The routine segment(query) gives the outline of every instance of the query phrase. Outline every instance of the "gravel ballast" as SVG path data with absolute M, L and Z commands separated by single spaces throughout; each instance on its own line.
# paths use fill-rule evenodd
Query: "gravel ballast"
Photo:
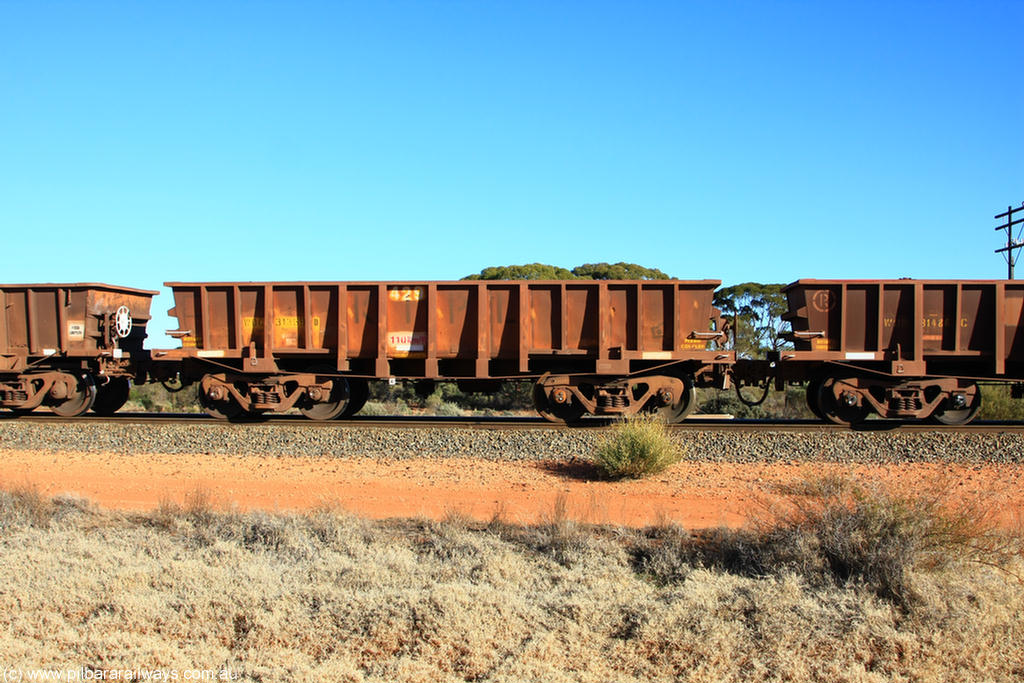
M 567 461 L 588 457 L 609 431 L 602 429 L 549 429 L 534 427 L 491 429 L 448 424 L 427 428 L 337 425 L 310 427 L 283 423 L 249 424 L 141 423 L 126 419 L 123 424 L 54 422 L 48 423 L 11 420 L 0 422 L 0 449 L 21 450 L 132 453 L 201 453 L 264 456 L 307 456 L 331 458 L 478 458 L 503 461 Z M 791 432 L 762 430 L 724 431 L 678 431 L 672 435 L 681 444 L 688 459 L 715 462 L 833 462 L 870 463 L 920 462 L 979 463 L 1024 463 L 1024 432 Z

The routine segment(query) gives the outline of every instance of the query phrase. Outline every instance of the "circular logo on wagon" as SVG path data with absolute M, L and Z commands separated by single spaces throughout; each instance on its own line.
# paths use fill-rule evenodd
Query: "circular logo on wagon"
M 837 299 L 831 290 L 818 290 L 812 295 L 811 302 L 812 307 L 819 312 L 826 312 L 831 311 L 834 307 Z
M 116 311 L 114 320 L 115 330 L 118 337 L 125 338 L 130 334 L 132 327 L 132 317 L 128 307 L 122 305 Z

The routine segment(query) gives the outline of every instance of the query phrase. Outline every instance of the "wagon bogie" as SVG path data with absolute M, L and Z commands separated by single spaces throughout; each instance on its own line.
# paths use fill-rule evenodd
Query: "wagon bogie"
M 930 416 L 931 420 L 940 424 L 951 425 L 959 425 L 966 424 L 973 420 L 979 412 L 982 404 L 982 396 L 980 388 L 977 383 L 969 380 L 960 380 L 958 386 L 945 394 L 939 404 Z
M 204 378 L 197 386 L 197 399 L 200 406 L 207 414 L 219 419 L 235 419 L 245 412 L 242 403 L 236 399 L 237 390 L 219 379 L 212 378 L 208 380 Z
M 575 383 L 569 376 L 549 376 L 543 378 L 536 383 L 533 390 L 534 407 L 541 416 L 550 422 L 572 424 L 577 422 L 588 412 L 587 405 L 591 403 L 590 399 L 586 398 L 583 393 L 588 387 L 584 384 Z
M 74 417 L 82 415 L 92 408 L 97 396 L 96 385 L 91 375 L 84 373 L 76 375 L 71 373 L 58 373 L 59 377 L 53 384 L 42 404 L 51 408 L 55 414 L 64 417 Z
M 22 375 L 0 382 L 0 406 L 20 412 L 26 412 L 42 406 L 51 408 L 56 414 L 66 417 L 78 416 L 85 413 L 92 407 L 97 395 L 96 383 L 88 372 L 41 371 Z
M 808 404 L 810 409 L 823 419 L 842 424 L 855 424 L 864 421 L 871 413 L 887 419 L 919 421 L 930 419 L 942 424 L 965 424 L 976 416 L 981 404 L 981 394 L 977 383 L 971 380 L 952 378 L 922 378 L 910 379 L 890 378 L 868 375 L 856 376 L 838 375 L 812 381 L 808 386 Z
M 322 375 L 314 371 L 306 373 L 257 376 L 238 373 L 212 373 L 204 375 L 199 382 L 198 393 L 202 407 L 216 417 L 232 419 L 243 414 L 257 415 L 270 412 L 284 412 L 295 407 L 312 420 L 334 419 L 346 409 L 349 397 L 349 385 L 347 380 L 334 371 L 324 370 Z
M 657 414 L 669 422 L 681 422 L 695 407 L 695 387 L 692 377 L 656 375 L 622 378 L 557 375 L 546 374 L 537 381 L 533 392 L 535 407 L 542 416 L 553 422 L 576 422 L 585 414 L 602 416 L 629 417 L 642 411 Z

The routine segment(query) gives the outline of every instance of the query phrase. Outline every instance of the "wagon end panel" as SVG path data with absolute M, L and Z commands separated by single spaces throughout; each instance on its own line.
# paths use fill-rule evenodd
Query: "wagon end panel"
M 179 340 L 183 349 L 205 349 L 203 322 L 204 312 L 201 308 L 201 286 L 175 285 L 168 284 L 172 290 L 174 306 L 166 313 L 177 320 L 177 329 L 168 331 L 168 335 Z
M 117 350 L 121 352 L 141 351 L 146 335 L 151 299 L 157 292 L 99 284 L 42 284 L 38 285 L 0 285 L 0 301 L 4 307 L 0 324 L 0 355 L 22 358 L 61 355 L 85 358 L 95 357 L 99 352 Z
M 147 334 L 152 298 L 157 292 L 107 286 L 103 288 L 87 286 L 84 290 L 70 290 L 70 308 L 64 316 L 62 328 L 66 333 L 70 344 L 83 343 L 82 352 L 88 356 L 100 348 L 114 347 L 130 353 L 141 353 Z M 85 339 L 75 339 L 82 323 L 77 313 L 84 304 Z
M 842 285 L 809 281 L 799 281 L 784 289 L 787 299 L 788 309 L 783 319 L 789 322 L 791 326 L 794 349 L 801 352 L 818 352 L 839 351 L 842 345 L 841 327 L 842 313 Z
M 721 313 L 713 306 L 714 292 L 720 283 L 716 281 L 710 282 L 678 283 L 676 311 L 678 316 L 674 331 L 676 353 L 683 353 L 710 350 L 717 333 L 721 332 L 718 326 L 721 321 Z

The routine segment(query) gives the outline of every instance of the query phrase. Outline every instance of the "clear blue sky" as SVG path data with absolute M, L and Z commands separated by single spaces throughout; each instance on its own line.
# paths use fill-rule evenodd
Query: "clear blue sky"
M 4 282 L 99 281 L 156 289 L 166 280 L 456 279 L 487 266 L 538 261 L 570 267 L 587 262 L 628 261 L 659 268 L 676 277 L 769 282 L 808 277 L 1005 278 L 993 215 L 1024 201 L 1024 2 L 394 2 L 0 2 L 0 223 Z M 156 302 L 159 315 L 171 305 L 166 294 Z M 156 336 L 169 324 L 158 315 Z

